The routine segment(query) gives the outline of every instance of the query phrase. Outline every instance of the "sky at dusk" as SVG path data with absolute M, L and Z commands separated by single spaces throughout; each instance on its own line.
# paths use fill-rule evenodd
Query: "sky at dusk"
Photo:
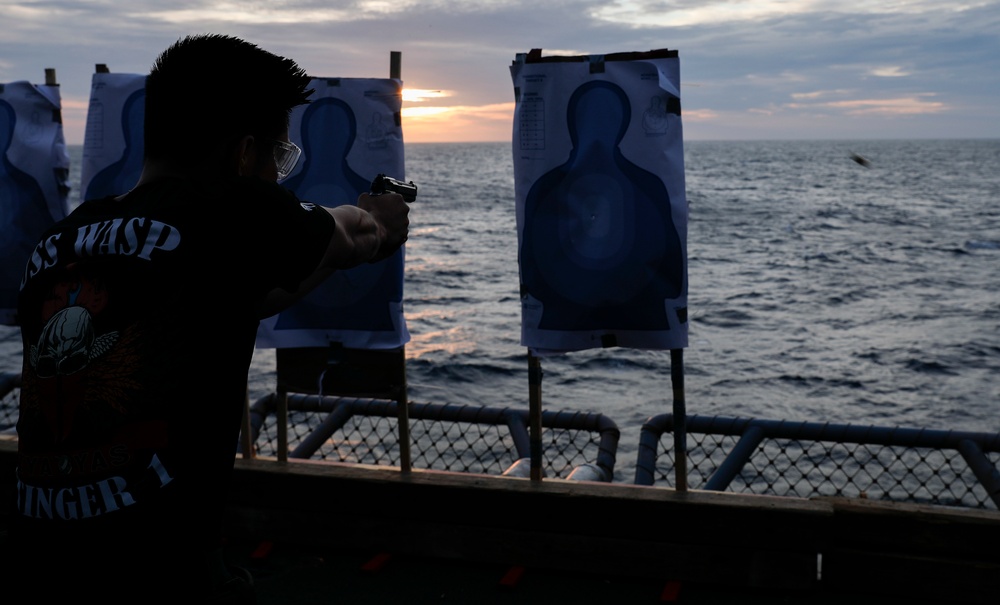
M 187 34 L 218 33 L 239 36 L 273 52 L 293 58 L 313 77 L 388 77 L 391 51 L 400 51 L 404 89 L 403 124 L 405 142 L 510 141 L 515 97 L 508 67 L 517 54 L 539 47 L 545 55 L 584 55 L 669 48 L 680 52 L 683 137 L 690 140 L 798 139 L 1000 138 L 1000 0 L 678 0 L 674 1 L 506 0 L 265 0 L 222 1 L 192 0 L 0 1 L 0 82 L 43 82 L 45 68 L 54 68 L 60 85 L 66 142 L 82 144 L 94 64 L 106 63 L 112 72 L 147 73 L 158 52 Z M 251 85 L 232 94 L 253 94 Z

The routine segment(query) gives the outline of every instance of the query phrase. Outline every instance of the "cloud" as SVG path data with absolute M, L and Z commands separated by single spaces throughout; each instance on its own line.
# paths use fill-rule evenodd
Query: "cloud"
M 869 73 L 874 76 L 883 77 L 902 77 L 911 75 L 910 71 L 900 66 L 886 66 L 882 67 L 874 67 L 870 69 Z
M 736 21 L 743 22 L 782 16 L 791 13 L 808 12 L 808 2 L 790 2 L 783 0 L 769 0 L 741 1 L 721 0 L 674 2 L 635 0 L 637 1 L 621 1 L 598 8 L 591 13 L 595 18 L 615 23 L 622 23 L 637 27 L 688 27 L 703 24 L 717 24 Z
M 698 110 L 685 110 L 683 113 L 683 118 L 684 122 L 689 122 L 710 121 L 719 117 L 719 112 L 709 109 L 702 109 Z
M 850 90 L 842 89 L 836 90 L 824 90 L 798 93 L 794 93 L 791 95 L 793 99 L 816 99 L 833 95 L 836 96 L 841 96 L 852 93 Z
M 708 126 L 725 124 L 723 135 L 810 137 L 841 131 L 843 117 L 894 116 L 913 121 L 913 133 L 941 132 L 949 136 L 1000 136 L 1000 78 L 1000 0 L 897 0 L 890 3 L 871 0 L 602 0 L 359 0 L 332 3 L 327 0 L 130 0 L 39 0 L 0 3 L 0 42 L 0 82 L 41 78 L 45 68 L 57 68 L 63 100 L 73 107 L 86 107 L 94 64 L 105 63 L 115 72 L 146 72 L 158 52 L 183 35 L 208 31 L 240 36 L 298 61 L 309 73 L 322 77 L 387 77 L 390 51 L 402 51 L 402 78 L 406 89 L 441 92 L 441 96 L 406 99 L 408 141 L 415 137 L 419 117 L 422 137 L 509 139 L 513 94 L 508 66 L 517 54 L 540 47 L 544 54 L 577 55 L 669 48 L 680 50 L 684 118 L 691 123 L 684 136 L 700 137 Z M 67 138 L 77 145 L 82 141 L 84 110 L 63 107 Z M 872 118 L 858 133 L 876 138 L 887 121 Z M 747 117 L 767 124 L 754 129 Z
M 789 105 L 794 108 L 811 107 L 820 107 L 843 110 L 846 115 L 853 116 L 873 115 L 886 117 L 937 114 L 950 110 L 949 106 L 943 102 L 930 100 L 918 96 L 886 99 L 864 99 L 837 101 L 809 106 Z M 926 96 L 934 96 L 930 94 Z
M 402 116 L 405 140 L 412 142 L 441 142 L 445 141 L 476 142 L 510 140 L 513 126 L 514 102 L 510 102 L 481 106 L 403 107 Z
M 453 95 L 453 91 L 441 90 L 435 90 L 404 88 L 402 92 L 402 98 L 404 102 L 422 102 L 428 99 L 436 99 L 449 97 Z
M 224 22 L 232 24 L 245 24 L 260 25 L 264 24 L 283 25 L 291 25 L 303 23 L 318 24 L 356 21 L 376 18 L 382 11 L 342 9 L 330 7 L 309 7 L 297 8 L 271 4 L 261 5 L 239 2 L 213 2 L 210 6 L 182 7 L 149 11 L 146 15 L 149 19 L 175 25 L 201 24 L 207 22 Z
M 642 28 L 671 27 L 715 26 L 728 23 L 739 23 L 744 24 L 804 15 L 823 15 L 830 14 L 875 16 L 889 14 L 922 15 L 929 13 L 952 12 L 959 13 L 993 4 L 988 0 L 955 1 L 944 4 L 936 0 L 899 0 L 889 3 L 872 0 L 845 0 L 835 3 L 817 0 L 695 0 L 667 1 L 663 0 L 622 0 L 597 7 L 589 13 L 596 19 Z

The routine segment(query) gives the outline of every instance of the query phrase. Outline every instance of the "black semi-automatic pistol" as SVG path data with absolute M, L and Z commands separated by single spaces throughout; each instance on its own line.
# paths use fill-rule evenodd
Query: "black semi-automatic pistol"
M 408 203 L 415 201 L 417 193 L 417 186 L 411 181 L 407 183 L 400 181 L 382 174 L 376 176 L 371 185 L 371 194 L 376 195 L 389 192 L 400 194 L 404 199 Z

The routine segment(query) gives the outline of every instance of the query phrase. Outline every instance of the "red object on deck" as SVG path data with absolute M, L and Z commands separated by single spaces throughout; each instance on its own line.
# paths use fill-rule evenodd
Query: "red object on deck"
M 510 568 L 500 580 L 499 584 L 504 587 L 513 587 L 517 585 L 525 570 L 524 566 L 515 566 Z
M 664 602 L 676 602 L 678 599 L 681 587 L 681 583 L 675 580 L 673 581 L 668 581 L 665 585 L 660 597 L 660 600 Z
M 250 555 L 252 559 L 258 560 L 267 557 L 270 553 L 273 547 L 273 542 L 269 541 L 261 541 L 258 545 L 254 551 Z
M 391 559 L 391 554 L 384 552 L 378 554 L 364 564 L 361 568 L 363 571 L 372 572 L 378 571 L 384 567 L 387 562 Z

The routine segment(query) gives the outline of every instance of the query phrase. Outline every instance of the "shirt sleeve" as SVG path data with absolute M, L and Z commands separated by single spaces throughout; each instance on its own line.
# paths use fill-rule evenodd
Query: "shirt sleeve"
M 323 257 L 336 227 L 334 218 L 321 205 L 300 200 L 291 192 L 278 185 L 264 181 L 244 179 L 243 185 L 253 190 L 243 199 L 252 199 L 246 210 L 253 213 L 251 233 L 255 240 L 253 246 L 257 253 L 258 275 L 265 292 L 277 287 L 290 292 L 296 290 L 300 282 L 314 271 Z

